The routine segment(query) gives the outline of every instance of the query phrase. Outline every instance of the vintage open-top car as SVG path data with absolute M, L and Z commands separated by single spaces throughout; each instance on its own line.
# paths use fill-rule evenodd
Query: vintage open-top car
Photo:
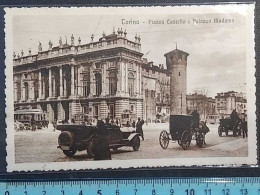
M 97 136 L 101 136 L 96 133 L 98 129 L 96 126 L 88 126 L 84 124 L 59 124 L 56 128 L 61 131 L 61 133 L 58 138 L 58 148 L 60 148 L 66 156 L 72 156 L 78 151 L 87 150 L 88 155 L 94 156 L 93 150 L 94 146 L 94 140 Z M 124 128 L 121 130 L 119 126 L 115 125 L 106 125 L 106 132 L 104 136 L 108 143 L 110 149 L 116 150 L 121 147 L 126 146 L 132 147 L 134 151 L 138 151 L 140 146 L 140 137 L 139 139 L 140 134 L 135 132 L 134 129 Z
M 164 130 L 160 133 L 159 140 L 160 146 L 164 149 L 168 148 L 169 142 L 170 140 L 175 141 L 177 141 L 180 146 L 185 150 L 190 146 L 191 140 L 196 140 L 196 144 L 200 147 L 202 147 L 204 142 L 205 136 L 205 134 L 210 131 L 204 122 L 200 122 L 198 128 L 193 128 L 192 125 L 193 120 L 191 115 L 171 115 L 169 125 L 170 133 L 169 133 L 165 130 Z
M 233 121 L 233 120 L 229 118 L 227 119 L 220 119 L 220 124 L 218 128 L 218 133 L 221 138 L 223 132 L 225 132 L 226 135 L 228 135 L 228 132 L 231 131 L 233 132 L 233 136 L 240 135 L 241 135 L 241 120 Z

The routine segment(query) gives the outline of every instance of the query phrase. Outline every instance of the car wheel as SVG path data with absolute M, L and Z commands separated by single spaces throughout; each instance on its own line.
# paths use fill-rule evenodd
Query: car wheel
M 87 153 L 90 157 L 94 157 L 95 155 L 94 154 L 94 150 L 93 152 L 94 148 L 94 139 L 91 139 L 88 143 L 86 148 L 87 152 Z
M 140 147 L 140 140 L 139 136 L 135 136 L 134 140 L 133 141 L 133 149 L 134 151 L 138 151 Z
M 75 149 L 71 150 L 63 150 L 63 152 L 66 156 L 71 157 L 78 151 Z
M 68 149 L 74 148 L 75 144 L 75 136 L 72 132 L 68 131 L 64 131 L 59 135 L 58 140 L 59 147 L 60 146 L 66 146 L 70 148 Z

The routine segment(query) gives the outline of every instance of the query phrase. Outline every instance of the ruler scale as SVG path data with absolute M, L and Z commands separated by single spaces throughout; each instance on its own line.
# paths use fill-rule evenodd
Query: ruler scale
M 260 177 L 252 177 L 240 178 L 169 178 L 137 179 L 104 179 L 88 180 L 90 179 L 55 181 L 0 181 L 0 195 L 260 195 Z

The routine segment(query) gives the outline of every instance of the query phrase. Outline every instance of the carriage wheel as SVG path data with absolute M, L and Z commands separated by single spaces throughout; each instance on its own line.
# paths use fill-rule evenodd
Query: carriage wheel
M 204 142 L 204 138 L 203 133 L 202 135 L 201 133 L 197 135 L 196 139 L 196 143 L 198 147 L 202 147 Z
M 190 146 L 191 140 L 191 136 L 190 132 L 188 132 L 187 130 L 183 132 L 181 139 L 181 145 L 183 149 L 184 150 L 185 150 Z
M 218 134 L 221 138 L 222 134 L 222 127 L 220 125 L 218 128 Z
M 169 143 L 169 136 L 167 132 L 168 131 L 163 130 L 160 134 L 159 139 L 160 146 L 164 149 L 166 149 L 168 147 Z
M 179 147 L 180 146 L 182 146 L 181 140 L 178 140 Z

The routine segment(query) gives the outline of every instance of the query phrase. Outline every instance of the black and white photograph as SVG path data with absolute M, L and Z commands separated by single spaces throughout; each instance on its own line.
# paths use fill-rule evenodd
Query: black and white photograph
M 192 166 L 239 166 L 243 164 L 252 165 L 256 164 L 255 68 L 254 37 L 254 4 L 244 5 L 217 5 L 162 7 L 121 7 L 19 8 L 6 8 L 5 22 L 6 50 L 6 93 L 7 155 L 8 171 L 65 170 L 153 167 Z

